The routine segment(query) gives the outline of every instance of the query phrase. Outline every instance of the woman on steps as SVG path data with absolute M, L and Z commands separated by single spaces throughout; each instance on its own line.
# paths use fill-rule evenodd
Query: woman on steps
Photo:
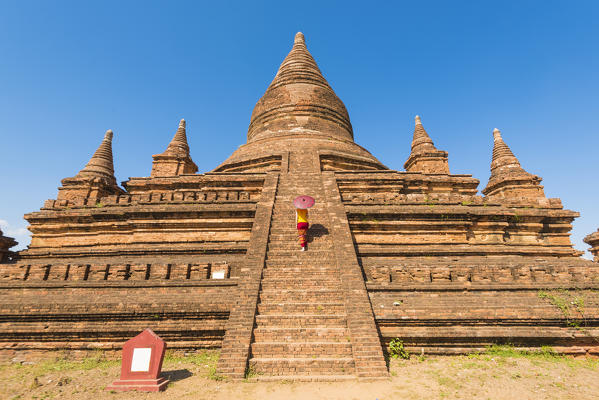
M 308 218 L 308 209 L 296 209 L 296 216 L 297 226 L 299 238 L 299 242 L 301 247 L 301 251 L 305 251 L 307 243 L 307 232 L 309 227 Z
M 309 227 L 308 218 L 308 208 L 312 207 L 315 203 L 315 199 L 309 196 L 303 195 L 295 198 L 293 202 L 295 206 L 296 210 L 296 219 L 300 245 L 302 251 L 306 251 L 307 239 L 307 232 Z

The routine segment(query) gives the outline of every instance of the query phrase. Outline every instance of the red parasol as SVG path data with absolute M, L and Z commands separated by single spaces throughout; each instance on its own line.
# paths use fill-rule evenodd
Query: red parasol
M 307 209 L 313 206 L 314 206 L 315 202 L 314 198 L 311 197 L 306 195 L 302 195 L 295 198 L 293 202 L 296 208 L 301 209 Z

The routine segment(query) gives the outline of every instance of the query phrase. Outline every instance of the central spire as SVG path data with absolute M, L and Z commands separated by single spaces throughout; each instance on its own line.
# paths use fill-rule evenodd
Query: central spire
M 281 65 L 275 77 L 263 96 L 255 106 L 248 131 L 248 143 L 262 139 L 266 139 L 274 137 L 300 135 L 304 136 L 311 135 L 324 136 L 353 141 L 353 131 L 346 108 L 327 82 L 307 48 L 303 34 L 299 31 L 295 36 L 293 47 Z
M 247 134 L 247 143 L 241 146 L 213 171 L 218 172 L 232 171 L 236 172 L 247 171 L 261 172 L 276 170 L 286 171 L 309 170 L 381 170 L 388 169 L 366 150 L 354 142 L 354 136 L 348 113 L 343 103 L 334 92 L 306 47 L 304 35 L 299 31 L 295 36 L 292 48 L 281 64 L 274 78 L 254 108 Z

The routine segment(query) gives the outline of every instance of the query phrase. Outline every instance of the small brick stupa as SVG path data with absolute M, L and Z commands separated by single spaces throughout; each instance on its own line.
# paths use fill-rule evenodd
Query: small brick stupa
M 0 229 L 0 262 L 5 262 L 9 260 L 13 254 L 9 249 L 12 247 L 16 246 L 18 244 L 12 237 L 8 237 L 4 236 L 2 231 Z
M 582 258 L 570 241 L 571 223 L 580 214 L 563 209 L 560 199 L 546 198 L 539 177 L 524 170 L 497 130 L 493 131 L 494 143 L 490 178 L 482 196 L 477 194 L 479 181 L 470 175 L 450 174 L 447 152 L 437 149 L 417 116 L 410 154 L 403 171 L 390 170 L 356 142 L 346 107 L 328 84 L 307 49 L 303 34 L 297 34 L 291 51 L 252 113 L 246 143 L 212 171 L 199 174 L 191 156 L 184 119 L 164 152 L 153 156 L 150 177 L 131 178 L 118 187 L 114 175 L 110 130 L 86 167 L 74 177 L 63 180 L 56 199 L 47 200 L 40 210 L 26 215 L 33 236 L 29 248 L 18 253 L 14 260 L 0 265 L 2 317 L 0 324 L 0 354 L 10 357 L 54 350 L 66 352 L 99 349 L 118 351 L 124 342 L 143 329 L 151 328 L 174 349 L 222 348 L 217 373 L 241 379 L 251 370 L 260 379 L 300 379 L 323 380 L 387 376 L 385 353 L 389 340 L 400 338 L 408 350 L 430 354 L 458 354 L 481 350 L 494 343 L 510 343 L 531 350 L 545 345 L 568 354 L 599 354 L 598 264 Z M 299 194 L 314 196 L 316 204 L 311 210 L 308 252 L 299 252 L 292 199 Z M 586 300 L 584 310 L 564 311 L 548 300 L 547 291 L 573 289 Z M 597 249 L 596 233 L 586 239 Z

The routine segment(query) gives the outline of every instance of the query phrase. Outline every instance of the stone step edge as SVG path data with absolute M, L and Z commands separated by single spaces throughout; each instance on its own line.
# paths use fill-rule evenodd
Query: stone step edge
M 288 358 L 284 357 L 280 357 L 272 358 L 268 357 L 262 358 L 252 357 L 249 362 L 287 362 L 302 363 L 319 361 L 320 362 L 337 362 L 341 361 L 354 363 L 355 361 L 353 357 L 315 357 L 317 358 L 309 357 L 300 357 L 302 358 L 294 357 L 290 357 Z
M 351 342 L 336 342 L 332 341 L 308 342 L 300 342 L 278 341 L 261 341 L 259 342 L 252 342 L 252 344 L 269 345 L 334 345 L 336 346 L 340 344 L 345 344 L 351 346 Z M 312 356 L 307 357 L 313 359 Z M 297 358 L 303 358 L 302 356 Z
M 281 331 L 294 330 L 298 331 L 305 330 L 341 330 L 345 331 L 349 328 L 345 327 L 257 327 L 253 330 L 260 330 L 260 332 L 265 331 Z
M 250 382 L 255 382 L 264 381 L 268 382 L 273 381 L 278 381 L 307 382 L 325 382 L 344 381 L 357 380 L 358 378 L 354 375 L 280 375 L 276 376 L 270 375 L 259 375 L 254 377 L 246 379 Z
M 346 303 L 340 302 L 324 302 L 320 303 L 308 302 L 271 302 L 267 303 L 259 302 L 258 305 L 289 305 L 306 306 L 304 305 L 313 306 L 342 306 Z
M 297 313 L 285 313 L 283 314 L 258 314 L 257 317 L 265 316 L 271 318 L 269 317 L 288 318 L 310 318 L 314 317 L 327 318 L 331 318 L 346 317 L 346 314 L 325 314 L 327 315 L 319 314 Z

